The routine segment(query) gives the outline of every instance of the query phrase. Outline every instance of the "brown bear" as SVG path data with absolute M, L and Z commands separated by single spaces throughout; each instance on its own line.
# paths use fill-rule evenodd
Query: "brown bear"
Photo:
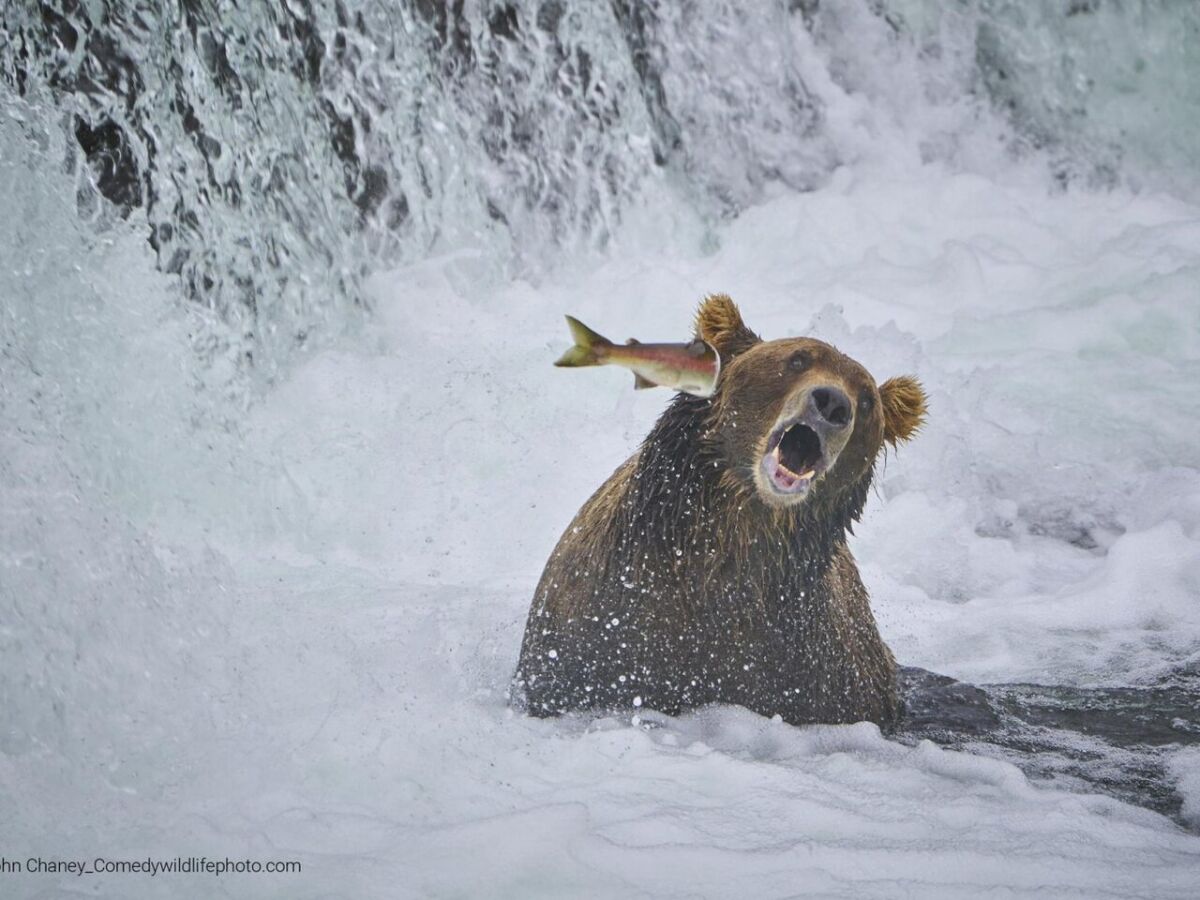
M 878 630 L 846 538 L 863 509 L 881 448 L 909 439 L 923 421 L 927 402 L 919 383 L 907 376 L 877 384 L 861 365 L 824 342 L 803 338 L 763 341 L 746 327 L 734 302 L 725 294 L 708 297 L 698 310 L 695 335 L 715 347 L 723 362 L 716 391 L 709 400 L 678 393 L 636 452 L 584 504 L 553 551 L 534 595 L 513 686 L 515 702 L 534 715 L 644 707 L 672 714 L 709 703 L 733 703 L 793 723 L 893 722 L 900 712 L 896 665 Z

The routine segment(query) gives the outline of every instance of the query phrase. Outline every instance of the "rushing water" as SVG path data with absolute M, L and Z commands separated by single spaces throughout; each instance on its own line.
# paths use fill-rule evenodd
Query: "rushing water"
M 901 740 L 931 739 L 940 744 L 1014 762 L 1032 777 L 1077 788 L 1101 791 L 1179 818 L 1182 804 L 1169 768 L 1172 753 L 1180 747 L 1200 745 L 1200 687 L 1194 672 L 1182 671 L 1149 687 L 1088 688 L 1023 684 L 972 686 L 916 669 L 902 671 L 907 714 L 896 735 Z
M 605 246 L 630 208 L 663 190 L 680 194 L 705 217 L 728 215 L 761 200 L 773 184 L 805 189 L 824 183 L 837 167 L 871 155 L 899 129 L 919 156 L 969 167 L 993 154 L 1041 151 L 1062 181 L 1192 184 L 1200 141 L 1200 11 L 1172 2 L 1065 2 L 1054 7 L 988 0 L 977 9 L 904 1 L 864 3 L 685 3 L 438 2 L 181 0 L 177 3 L 26 0 L 6 5 L 0 17 L 0 75 L 10 120 L 18 114 L 31 140 L 62 128 L 55 152 L 75 179 L 79 215 L 97 227 L 139 210 L 160 271 L 177 276 L 186 298 L 218 313 L 230 328 L 203 351 L 251 356 L 267 371 L 323 335 L 344 331 L 364 301 L 360 278 L 367 269 L 463 248 L 484 248 L 500 272 L 542 267 L 561 254 Z M 875 107 L 868 116 L 843 102 L 848 93 Z
M 320 861 L 304 891 L 482 892 L 502 885 L 515 895 L 560 894 L 604 878 L 602 893 L 789 892 L 769 860 L 806 846 L 816 873 L 878 872 L 878 881 L 815 881 L 830 894 L 967 893 L 981 865 L 999 885 L 1186 896 L 1200 865 L 1195 839 L 1163 818 L 1088 794 L 1097 790 L 1198 827 L 1200 804 L 1196 669 L 1200 658 L 1200 397 L 1200 213 L 1200 7 L 1177 2 L 931 3 L 902 0 L 767 3 L 307 2 L 28 0 L 0 6 L 0 701 L 0 837 L 24 853 L 292 851 Z M 909 722 L 889 741 L 868 729 L 786 729 L 730 709 L 665 720 L 533 723 L 509 718 L 503 699 L 532 582 L 569 514 L 644 434 L 662 399 L 546 371 L 562 339 L 560 313 L 653 338 L 683 331 L 691 305 L 707 290 L 730 290 L 764 335 L 810 333 L 834 341 L 880 376 L 917 371 L 935 400 L 927 433 L 887 462 L 854 546 L 886 638 L 902 660 L 961 680 L 908 670 Z M 948 873 L 929 892 L 929 846 Z

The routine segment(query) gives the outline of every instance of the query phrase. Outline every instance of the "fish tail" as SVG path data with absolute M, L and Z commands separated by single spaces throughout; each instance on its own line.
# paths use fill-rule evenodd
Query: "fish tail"
M 578 320 L 570 316 L 565 316 L 575 344 L 553 364 L 560 367 L 583 367 L 603 364 L 600 351 L 607 347 L 612 346 L 612 342 L 589 328 Z

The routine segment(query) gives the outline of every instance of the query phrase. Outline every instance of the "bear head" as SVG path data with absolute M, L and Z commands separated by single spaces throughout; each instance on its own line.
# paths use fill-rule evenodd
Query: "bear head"
M 895 377 L 878 385 L 864 367 L 829 344 L 808 337 L 764 341 L 747 328 L 735 303 L 726 295 L 712 295 L 703 302 L 696 317 L 696 336 L 711 344 L 721 357 L 721 373 L 714 397 L 708 437 L 724 467 L 723 482 L 775 508 L 799 507 L 818 497 L 837 503 L 838 496 L 865 491 L 876 459 L 886 443 L 894 446 L 909 439 L 925 421 L 926 397 L 920 384 L 910 376 Z

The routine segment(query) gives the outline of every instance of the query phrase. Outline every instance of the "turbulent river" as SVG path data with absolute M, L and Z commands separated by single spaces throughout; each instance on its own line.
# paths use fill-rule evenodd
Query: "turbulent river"
M 1200 7 L 1166 0 L 940 3 L 901 0 L 633 3 L 312 0 L 12 1 L 0 7 L 0 840 L 6 857 L 301 859 L 301 875 L 87 875 L 82 887 L 94 896 L 858 896 L 1012 894 L 1191 897 L 1200 878 L 1200 84 Z M 885 638 L 905 665 L 911 716 L 896 735 L 867 726 L 794 728 L 732 708 L 544 723 L 512 714 L 504 698 L 533 584 L 558 534 L 584 499 L 634 448 L 662 408 L 666 393 L 631 391 L 624 375 L 552 371 L 569 312 L 607 332 L 682 338 L 698 299 L 727 290 L 765 337 L 815 334 L 860 360 L 878 377 L 915 372 L 931 394 L 931 422 L 919 438 L 888 458 L 852 544 Z M 81 888 L 75 876 L 0 874 L 4 896 L 61 896 Z

